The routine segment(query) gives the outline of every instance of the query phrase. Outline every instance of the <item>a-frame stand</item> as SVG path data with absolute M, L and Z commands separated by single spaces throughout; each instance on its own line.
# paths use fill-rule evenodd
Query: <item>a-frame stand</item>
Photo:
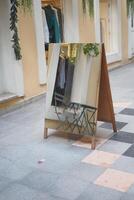
M 113 104 L 112 98 L 110 85 L 108 73 L 108 68 L 106 58 L 106 56 L 104 44 L 102 44 L 102 51 L 101 66 L 101 70 L 100 83 L 99 90 L 98 107 L 97 120 L 100 121 L 104 122 L 108 122 L 112 124 L 114 132 L 117 132 L 115 118 Z M 57 122 L 53 120 L 46 119 L 45 121 L 44 138 L 47 138 L 48 136 L 48 128 L 50 128 L 54 129 L 57 127 L 58 121 Z M 95 139 L 94 135 L 91 139 L 91 148 L 94 149 L 95 149 L 96 144 L 95 143 Z
M 108 73 L 108 68 L 106 58 L 106 56 L 104 44 L 102 44 L 102 55 L 101 72 L 100 85 L 99 94 L 98 111 L 98 118 L 97 116 L 98 121 L 108 122 L 112 124 L 114 132 L 117 132 L 116 124 L 115 119 L 113 104 L 112 98 L 110 85 Z

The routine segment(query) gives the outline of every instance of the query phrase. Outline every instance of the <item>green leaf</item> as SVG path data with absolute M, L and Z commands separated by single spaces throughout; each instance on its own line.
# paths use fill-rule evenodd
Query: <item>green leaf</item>
M 128 16 L 130 16 L 134 17 L 134 0 L 127 0 L 127 10 Z
M 94 0 L 82 0 L 83 13 L 87 13 L 88 12 L 90 17 L 93 17 L 94 15 Z

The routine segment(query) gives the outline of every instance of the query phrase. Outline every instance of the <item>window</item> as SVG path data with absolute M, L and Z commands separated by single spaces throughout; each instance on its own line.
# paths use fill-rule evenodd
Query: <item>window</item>
M 100 3 L 100 21 L 101 37 L 101 41 L 105 43 L 105 46 L 108 58 L 108 62 L 113 62 L 121 59 L 121 41 L 121 37 L 120 12 L 119 1 L 117 0 L 101 0 Z
M 130 57 L 134 56 L 134 16 L 130 16 L 128 20 L 128 25 L 129 23 L 128 28 L 128 34 L 129 32 L 128 36 L 129 38 L 128 37 L 129 43 L 129 48 L 128 46 L 129 52 L 129 57 L 132 58 Z

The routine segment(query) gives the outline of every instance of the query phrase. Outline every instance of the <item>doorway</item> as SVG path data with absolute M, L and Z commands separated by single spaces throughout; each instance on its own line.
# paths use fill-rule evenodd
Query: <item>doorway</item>
M 119 1 L 117 0 L 100 0 L 100 18 L 101 36 L 101 41 L 105 43 L 105 46 L 108 58 L 108 62 L 113 62 L 118 60 L 121 59 L 121 38 L 121 31 L 120 16 L 120 12 Z
M 129 41 L 129 48 L 128 46 L 129 50 L 129 58 L 132 58 L 134 55 L 134 16 L 132 15 L 131 14 L 128 20 L 128 29 L 129 35 L 128 33 L 129 37 L 128 39 Z

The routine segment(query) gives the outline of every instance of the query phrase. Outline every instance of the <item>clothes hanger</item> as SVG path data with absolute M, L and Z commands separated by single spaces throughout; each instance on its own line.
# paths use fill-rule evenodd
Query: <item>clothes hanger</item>
M 51 0 L 52 1 L 49 1 L 46 3 L 54 7 L 55 5 L 55 1 Z
M 61 50 L 60 55 L 61 58 L 63 59 L 67 58 L 65 56 L 65 51 L 63 50 Z
M 51 5 L 49 6 L 51 6 L 58 9 L 59 8 L 60 8 L 59 4 L 57 4 L 57 0 L 46 0 L 42 1 L 43 8 L 45 6 Z
M 60 58 L 65 59 L 65 56 L 61 54 L 60 53 Z
M 48 3 L 44 4 L 43 4 L 42 8 L 49 7 L 49 5 L 52 9 L 54 7 L 50 4 L 46 4 Z

